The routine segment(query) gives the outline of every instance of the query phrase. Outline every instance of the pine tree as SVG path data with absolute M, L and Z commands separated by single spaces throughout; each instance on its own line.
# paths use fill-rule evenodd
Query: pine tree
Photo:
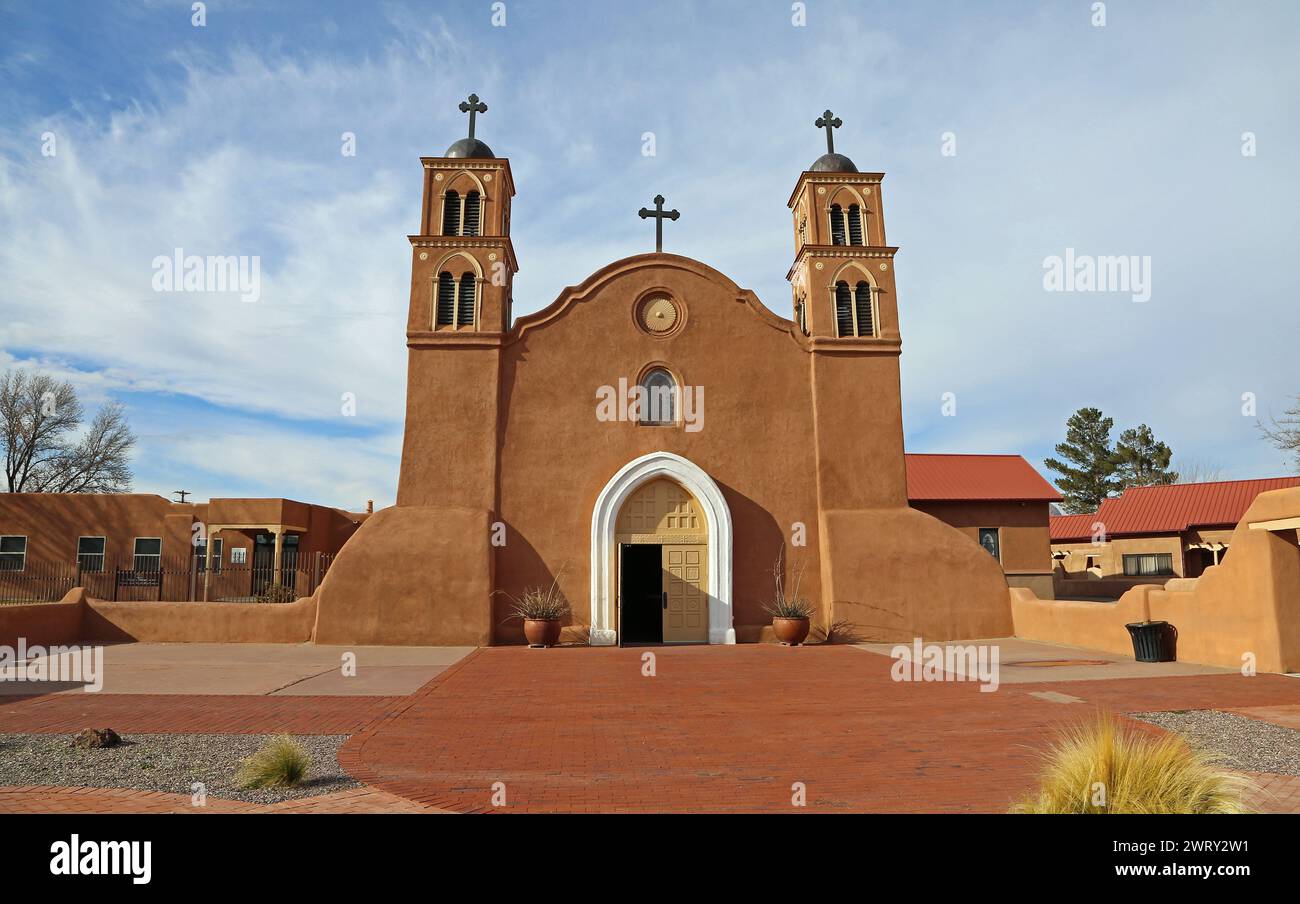
M 1164 443 L 1157 441 L 1149 427 L 1144 424 L 1121 432 L 1115 451 L 1118 478 L 1122 488 L 1172 484 L 1178 482 L 1179 474 L 1169 468 L 1172 455 L 1171 449 Z
M 1115 477 L 1117 464 L 1110 437 L 1114 421 L 1095 408 L 1082 408 L 1068 418 L 1066 442 L 1056 445 L 1055 452 L 1065 461 L 1050 457 L 1044 461 L 1046 467 L 1062 475 L 1055 481 L 1064 496 L 1062 507 L 1069 513 L 1094 512 L 1104 499 L 1121 489 L 1121 484 Z

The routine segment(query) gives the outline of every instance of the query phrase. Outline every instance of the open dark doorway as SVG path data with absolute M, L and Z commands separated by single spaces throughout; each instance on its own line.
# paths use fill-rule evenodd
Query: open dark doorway
M 624 645 L 663 643 L 663 587 L 661 546 L 657 544 L 620 544 L 619 587 L 620 641 Z

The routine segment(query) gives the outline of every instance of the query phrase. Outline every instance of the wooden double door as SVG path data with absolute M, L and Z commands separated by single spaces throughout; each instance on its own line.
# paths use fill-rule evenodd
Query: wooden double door
M 705 544 L 682 544 L 624 543 L 620 545 L 619 588 L 620 614 L 620 640 L 625 644 L 670 643 L 706 643 L 708 639 L 707 548 Z

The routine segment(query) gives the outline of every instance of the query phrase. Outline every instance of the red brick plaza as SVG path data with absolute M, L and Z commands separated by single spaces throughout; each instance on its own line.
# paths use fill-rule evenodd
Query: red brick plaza
M 0 698 L 0 732 L 72 732 L 89 725 L 110 725 L 121 732 L 354 733 L 339 754 L 342 767 L 369 787 L 268 807 L 224 801 L 210 802 L 207 811 L 279 812 L 792 811 L 796 782 L 806 789 L 806 812 L 999 812 L 1034 785 L 1038 754 L 1054 728 L 1103 708 L 1121 713 L 1186 709 L 1249 710 L 1249 714 L 1285 725 L 1300 719 L 1300 681 L 1283 676 L 1226 674 L 1005 684 L 991 694 L 972 683 L 898 683 L 890 679 L 890 658 L 843 646 L 788 648 L 771 645 L 655 648 L 653 677 L 643 674 L 643 649 L 492 647 L 476 650 L 407 697 L 312 697 L 68 694 Z M 0 812 L 183 812 L 190 809 L 181 795 L 94 789 L 0 789 Z M 1264 776 L 1264 810 L 1300 809 L 1300 779 Z

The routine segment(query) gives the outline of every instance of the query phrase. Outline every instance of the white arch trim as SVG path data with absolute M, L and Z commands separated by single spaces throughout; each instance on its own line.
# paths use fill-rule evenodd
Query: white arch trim
M 628 463 L 613 476 L 599 494 L 593 512 L 591 532 L 591 615 L 590 642 L 594 645 L 611 645 L 617 643 L 617 586 L 614 579 L 617 544 L 615 535 L 618 515 L 627 499 L 640 487 L 655 479 L 666 478 L 676 481 L 693 495 L 703 509 L 708 529 L 708 589 L 709 642 L 713 644 L 735 644 L 732 593 L 732 521 L 726 501 L 716 483 L 699 467 L 684 457 L 668 452 L 660 451 L 647 454 Z

